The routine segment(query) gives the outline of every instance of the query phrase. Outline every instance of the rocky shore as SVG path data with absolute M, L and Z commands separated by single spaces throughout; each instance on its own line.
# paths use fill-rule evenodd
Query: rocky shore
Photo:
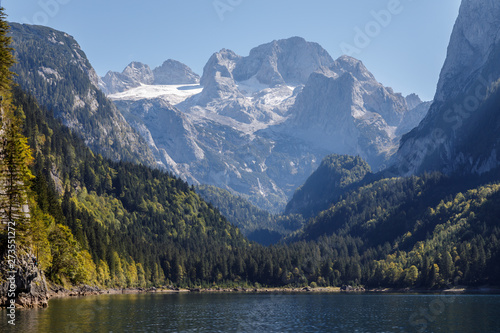
M 7 258 L 3 257 L 0 266 L 0 307 L 6 307 L 12 304 L 15 299 L 15 308 L 39 308 L 48 306 L 49 294 L 46 280 L 44 275 L 39 269 L 32 253 L 24 252 L 17 255 L 16 261 L 15 270 L 12 269 L 11 263 Z
M 177 288 L 173 287 L 153 288 L 133 288 L 121 289 L 117 288 L 105 289 L 101 289 L 97 287 L 84 285 L 68 289 L 55 285 L 49 285 L 44 295 L 44 288 L 33 287 L 29 292 L 21 292 L 16 299 L 16 308 L 36 308 L 47 307 L 49 298 L 70 297 L 80 297 L 96 295 L 100 295 L 150 293 L 168 293 L 172 294 L 179 293 L 255 293 L 263 294 L 268 293 L 333 293 L 392 293 L 396 294 L 407 293 L 451 293 L 456 294 L 477 293 L 500 294 L 500 289 L 496 287 L 468 288 L 458 288 L 438 290 L 401 289 L 385 288 L 366 289 L 359 287 L 356 288 L 347 286 L 339 287 L 319 287 L 313 288 L 309 287 L 257 288 L 240 287 L 234 288 Z M 0 306 L 3 307 L 7 306 L 6 298 L 2 296 Z

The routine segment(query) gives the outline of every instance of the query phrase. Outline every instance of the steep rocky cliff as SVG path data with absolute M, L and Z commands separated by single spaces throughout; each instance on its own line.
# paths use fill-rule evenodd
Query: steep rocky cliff
M 464 0 L 461 6 L 459 16 L 455 24 L 448 49 L 448 54 L 441 73 L 434 102 L 425 118 L 420 125 L 403 138 L 396 158 L 395 167 L 391 170 L 398 174 L 413 174 L 433 170 L 437 170 L 447 173 L 485 173 L 500 165 L 499 137 L 500 122 L 498 81 L 500 76 L 500 2 L 493 0 Z
M 21 88 L 32 93 L 38 100 L 41 105 L 49 109 L 69 127 L 84 139 L 87 144 L 96 152 L 115 160 L 121 159 L 149 165 L 156 165 L 156 159 L 149 148 L 146 142 L 126 121 L 116 107 L 101 91 L 98 86 L 100 80 L 85 55 L 74 38 L 65 33 L 46 27 L 11 23 L 12 46 L 15 50 L 14 54 L 18 62 L 12 69 L 17 75 L 15 79 Z
M 34 254 L 19 250 L 15 263 L 15 269 L 9 268 L 9 261 L 6 256 L 3 256 L 0 266 L 0 275 L 2 279 L 0 282 L 0 307 L 6 307 L 10 305 L 12 290 L 15 290 L 15 307 L 32 308 L 47 307 L 49 298 L 47 284 L 43 274 L 37 265 L 36 260 L 33 260 Z

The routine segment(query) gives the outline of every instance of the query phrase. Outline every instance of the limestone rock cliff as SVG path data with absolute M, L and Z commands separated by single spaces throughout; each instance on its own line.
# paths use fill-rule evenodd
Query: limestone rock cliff
M 436 170 L 447 173 L 474 173 L 479 174 L 490 171 L 500 165 L 500 136 L 498 135 L 500 127 L 500 115 L 498 111 L 500 66 L 500 2 L 493 0 L 463 0 L 458 18 L 455 24 L 449 44 L 447 57 L 441 72 L 434 103 L 420 125 L 403 138 L 392 171 L 401 175 L 415 174 Z
M 33 254 L 22 251 L 19 251 L 16 261 L 15 270 L 10 270 L 8 259 L 4 256 L 0 265 L 0 274 L 1 278 L 0 291 L 0 307 L 5 307 L 9 305 L 11 298 L 9 294 L 10 290 L 15 289 L 15 301 L 16 307 L 31 308 L 47 307 L 49 298 L 47 284 L 44 276 L 42 272 L 33 260 Z M 16 288 L 11 287 L 12 282 Z

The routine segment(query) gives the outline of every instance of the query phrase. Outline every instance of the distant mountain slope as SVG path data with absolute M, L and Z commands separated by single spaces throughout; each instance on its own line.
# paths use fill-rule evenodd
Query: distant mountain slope
M 34 154 L 33 172 L 36 176 L 32 184 L 34 206 L 30 230 L 39 238 L 31 237 L 40 251 L 39 266 L 53 281 L 60 283 L 87 284 L 118 288 L 174 285 L 193 288 L 221 286 L 241 287 L 276 286 L 302 287 L 356 285 L 371 287 L 424 288 L 441 288 L 456 284 L 471 286 L 496 285 L 500 279 L 500 169 L 491 165 L 480 177 L 474 174 L 450 177 L 436 173 L 419 176 L 381 179 L 350 188 L 335 202 L 286 239 L 291 243 L 267 247 L 249 242 L 211 205 L 202 200 L 186 182 L 160 170 L 127 162 L 116 162 L 93 153 L 77 133 L 53 117 L 52 110 L 41 107 L 34 97 L 17 88 L 13 92 L 17 115 Z M 256 178 L 260 199 L 271 196 L 261 181 L 265 174 L 285 182 L 287 177 L 278 178 L 279 173 L 304 174 L 302 166 L 287 156 L 312 158 L 306 163 L 317 164 L 314 150 L 299 139 L 278 131 L 257 130 L 248 125 L 271 125 L 255 118 L 246 118 L 250 123 L 238 122 L 233 118 L 215 112 L 203 118 L 211 110 L 195 103 L 200 92 L 184 100 L 195 109 L 180 109 L 158 96 L 151 100 L 135 99 L 127 102 L 131 119 L 135 119 L 138 125 L 173 122 L 181 135 L 191 134 L 203 155 L 193 156 L 215 170 L 206 169 L 213 178 L 242 192 L 248 184 L 242 170 Z M 368 75 L 360 64 L 347 58 L 354 69 L 340 75 L 333 66 L 315 78 L 336 85 L 339 78 L 350 80 L 347 97 L 362 95 L 372 101 L 382 96 L 387 105 L 398 105 L 402 99 L 383 87 L 369 92 Z M 343 157 L 337 165 L 333 159 L 333 175 L 339 175 L 341 185 L 362 177 L 368 166 L 356 158 Z M 481 127 L 488 136 L 479 136 L 480 147 L 495 145 L 495 118 L 489 114 L 490 107 L 482 103 L 482 117 L 473 119 L 470 124 L 477 132 Z M 386 124 L 396 124 L 407 112 L 395 112 L 396 108 L 383 108 L 375 119 L 383 118 Z M 278 85 L 260 90 L 246 99 L 257 97 L 261 102 L 283 88 Z M 280 117 L 278 123 L 288 121 L 289 103 L 285 108 L 259 108 Z M 230 77 L 219 82 L 221 96 L 234 92 Z M 54 70 L 40 69 L 46 85 L 59 79 Z M 226 191 L 213 196 L 223 201 L 230 213 L 233 200 Z M 179 149 L 179 156 L 192 158 L 196 148 L 187 144 Z M 74 94 L 56 90 L 44 98 L 76 98 Z M 355 109 L 345 113 L 345 119 L 357 114 L 371 115 L 372 111 Z M 408 109 L 416 110 L 417 98 L 409 97 L 403 99 Z M 485 102 L 497 106 L 497 96 L 493 88 Z M 254 81 L 245 84 L 245 91 L 261 86 Z M 291 97 L 294 101 L 303 89 L 298 86 Z M 1 246 L 4 250 L 7 244 L 4 229 Z M 250 108 L 236 115 L 251 115 Z M 237 159 L 240 169 L 229 163 Z M 232 108 L 223 110 L 233 117 Z M 343 169 L 353 170 L 353 174 L 343 173 Z M 292 188 L 290 183 L 281 184 L 285 188 Z M 155 138 L 163 138 L 159 129 Z M 267 107 L 277 101 L 263 103 Z M 171 143 L 167 133 L 165 144 Z
M 16 81 L 22 88 L 33 93 L 42 105 L 52 110 L 57 117 L 62 119 L 65 124 L 81 136 L 93 150 L 115 160 L 121 159 L 151 165 L 156 165 L 155 158 L 145 140 L 126 121 L 114 105 L 98 88 L 99 78 L 76 41 L 68 34 L 46 27 L 11 23 L 11 33 L 17 64 L 13 67 L 13 71 L 18 74 Z
M 26 119 L 24 130 L 36 155 L 33 171 L 36 176 L 33 189 L 40 210 L 35 217 L 47 226 L 38 230 L 46 234 L 47 243 L 38 243 L 40 266 L 53 281 L 93 284 L 109 287 L 142 287 L 174 284 L 178 286 L 249 285 L 260 284 L 278 286 L 336 285 L 358 283 L 370 286 L 443 286 L 452 281 L 469 285 L 494 282 L 498 275 L 499 241 L 498 214 L 500 186 L 493 184 L 458 193 L 457 184 L 466 188 L 465 184 L 437 176 L 419 178 L 383 180 L 361 188 L 320 216 L 291 238 L 315 240 L 266 248 L 250 243 L 215 210 L 200 199 L 186 183 L 160 171 L 127 163 L 116 163 L 94 155 L 79 138 L 53 118 L 47 110 L 39 109 L 36 100 L 17 90 L 15 94 L 16 105 L 22 106 Z M 59 187 L 66 193 L 61 196 L 56 192 Z
M 254 241 L 263 245 L 270 245 L 276 243 L 286 236 L 302 227 L 305 221 L 302 216 L 296 215 L 273 215 L 266 211 L 260 209 L 251 204 L 245 199 L 236 196 L 225 190 L 212 186 L 203 185 L 196 187 L 196 191 L 203 199 L 217 207 L 220 211 L 234 226 L 238 227 L 241 231 L 249 240 Z
M 213 54 L 205 66 L 200 82 L 201 86 L 169 80 L 170 86 L 161 86 L 150 83 L 150 74 L 143 75 L 142 86 L 109 95 L 132 126 L 146 138 L 152 150 L 161 156 L 161 161 L 174 173 L 195 184 L 210 184 L 247 198 L 258 207 L 276 212 L 281 211 L 293 193 L 317 167 L 324 157 L 333 153 L 359 155 L 364 158 L 378 171 L 395 151 L 401 134 L 417 125 L 424 115 L 428 105 L 415 96 L 404 97 L 379 83 L 360 61 L 344 56 L 335 61 L 321 46 L 298 37 L 268 43 L 254 48 L 246 58 L 226 49 Z M 139 71 L 144 66 L 130 64 Z
M 438 170 L 449 174 L 456 173 L 482 173 L 490 171 L 500 165 L 500 102 L 500 93 L 498 83 L 500 76 L 500 2 L 492 0 L 481 1 L 473 0 L 464 0 L 461 6 L 459 16 L 455 24 L 448 48 L 448 54 L 441 73 L 434 102 L 428 114 L 418 127 L 403 137 L 396 159 L 394 171 L 397 174 L 417 174 L 431 170 Z
M 290 109 L 290 118 L 276 129 L 288 136 L 299 138 L 312 148 L 339 154 L 359 155 L 367 161 L 376 171 L 383 167 L 389 158 L 396 151 L 399 138 L 397 134 L 401 127 L 412 128 L 417 125 L 423 114 L 408 106 L 407 100 L 400 94 L 394 93 L 392 89 L 385 87 L 377 81 L 361 62 L 353 58 L 343 56 L 336 60 L 331 68 L 312 74 L 302 91 L 297 97 L 295 104 Z
M 295 193 L 293 197 L 286 207 L 285 214 L 300 214 L 307 218 L 317 215 L 321 211 L 326 210 L 329 206 L 337 201 L 341 195 L 345 193 L 351 187 L 355 185 L 371 172 L 369 165 L 359 157 L 354 157 L 343 155 L 330 155 L 325 158 L 319 167 Z

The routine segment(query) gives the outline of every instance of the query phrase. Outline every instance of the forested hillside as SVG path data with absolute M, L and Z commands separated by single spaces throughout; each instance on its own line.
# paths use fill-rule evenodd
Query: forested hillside
M 359 258 L 361 266 L 354 265 L 356 279 L 370 285 L 390 286 L 417 285 L 428 287 L 453 283 L 471 285 L 482 283 L 499 284 L 500 272 L 498 264 L 500 257 L 500 185 L 498 181 L 498 170 L 481 178 L 476 177 L 455 179 L 443 176 L 437 173 L 420 177 L 383 179 L 362 187 L 350 193 L 343 199 L 311 220 L 303 229 L 290 238 L 290 243 L 302 240 L 323 242 L 329 240 L 352 238 L 359 240 L 354 257 Z
M 38 106 L 34 98 L 16 89 L 14 94 L 16 105 L 22 106 L 25 120 L 24 130 L 35 155 L 33 190 L 36 200 L 32 223 L 33 245 L 39 254 L 40 265 L 52 281 L 60 282 L 97 284 L 103 286 L 141 286 L 170 284 L 192 286 L 257 284 L 274 286 L 295 285 L 322 285 L 361 284 L 369 286 L 442 286 L 452 282 L 473 285 L 498 282 L 499 227 L 500 187 L 494 183 L 467 190 L 467 185 L 457 186 L 454 180 L 436 174 L 418 178 L 383 179 L 344 195 L 344 199 L 309 222 L 303 230 L 290 237 L 288 244 L 265 247 L 250 243 L 211 206 L 202 201 L 186 183 L 163 172 L 127 163 L 112 162 L 92 153 L 78 137 Z
M 203 198 L 218 208 L 225 217 L 234 225 L 239 228 L 248 239 L 264 245 L 268 245 L 276 243 L 285 236 L 301 228 L 305 222 L 304 218 L 300 215 L 286 215 L 272 214 L 266 211 L 259 209 L 243 198 L 233 195 L 229 191 L 212 186 L 204 185 L 196 187 L 196 191 Z
M 65 279 L 73 283 L 98 283 L 102 285 L 127 286 L 165 283 L 169 281 L 182 282 L 194 267 L 201 265 L 196 274 L 190 276 L 189 280 L 209 280 L 211 274 L 217 274 L 216 265 L 223 265 L 227 258 L 221 256 L 232 247 L 246 247 L 247 242 L 236 228 L 232 227 L 213 207 L 203 202 L 185 182 L 166 173 L 146 167 L 123 162 L 112 162 L 92 153 L 79 138 L 37 105 L 35 99 L 16 89 L 14 95 L 16 104 L 21 107 L 25 115 L 24 131 L 33 150 L 35 158 L 33 172 L 36 176 L 32 186 L 38 208 L 38 217 L 45 221 L 41 228 L 40 241 L 35 243 L 42 267 L 53 281 L 61 282 Z M 200 256 L 204 252 L 206 263 Z M 80 269 L 85 275 L 76 274 Z
M 307 218 L 314 216 L 326 209 L 344 193 L 350 189 L 355 188 L 365 177 L 371 173 L 371 167 L 359 156 L 355 157 L 346 155 L 339 155 L 333 154 L 324 158 L 321 164 L 315 172 L 307 179 L 306 183 L 297 190 L 286 208 L 285 213 L 297 213 L 302 215 Z

